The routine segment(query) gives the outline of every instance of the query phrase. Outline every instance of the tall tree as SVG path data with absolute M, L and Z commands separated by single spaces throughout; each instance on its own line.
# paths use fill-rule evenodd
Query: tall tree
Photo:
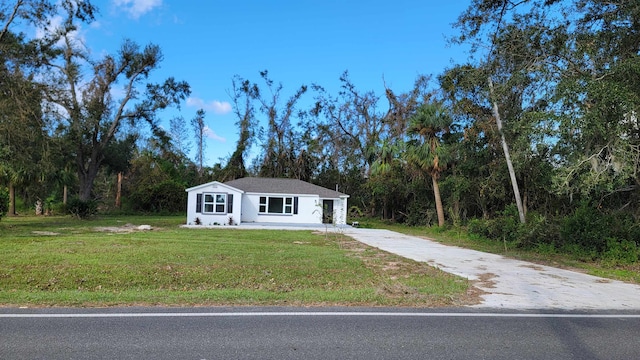
M 170 125 L 169 134 L 170 132 L 172 146 L 175 151 L 179 152 L 181 156 L 186 156 L 190 151 L 192 144 L 189 139 L 191 138 L 190 133 L 188 130 L 186 120 L 181 116 L 177 116 L 170 119 Z
M 230 157 L 222 172 L 223 176 L 221 181 L 228 181 L 247 176 L 245 162 L 245 157 L 247 152 L 251 147 L 254 139 L 256 135 L 255 130 L 257 126 L 255 116 L 255 108 L 254 101 L 259 97 L 260 93 L 258 85 L 236 75 L 232 81 L 232 89 L 230 95 L 232 99 L 234 112 L 237 118 L 237 124 L 239 132 L 239 137 L 236 148 Z
M 35 185 L 44 174 L 41 170 L 43 154 L 46 147 L 47 135 L 45 131 L 45 121 L 42 110 L 42 95 L 40 87 L 33 81 L 35 74 L 34 64 L 31 59 L 38 56 L 35 48 L 22 37 L 6 30 L 0 41 L 0 148 L 4 148 L 0 152 L 0 181 L 8 185 L 10 199 L 8 215 L 15 215 L 16 189 L 29 184 Z
M 638 138 L 637 111 L 639 106 L 638 81 L 640 58 L 640 7 L 633 1 L 575 0 L 533 0 L 517 1 L 475 0 L 466 12 L 461 16 L 458 24 L 462 33 L 458 40 L 481 39 L 492 39 L 493 51 L 502 62 L 517 66 L 518 72 L 509 72 L 527 80 L 520 84 L 547 84 L 527 93 L 520 92 L 540 109 L 538 122 L 548 121 L 557 132 L 548 137 L 557 139 L 555 156 L 556 184 L 558 189 L 571 195 L 596 196 L 614 199 L 626 195 L 637 199 L 640 195 L 637 169 L 640 162 L 640 142 Z M 509 50 L 503 41 L 517 34 L 526 34 L 526 42 Z M 502 84 L 496 81 L 496 93 Z M 622 204 L 626 208 L 634 201 Z M 502 56 L 509 51 L 509 57 Z
M 42 161 L 47 139 L 40 103 L 42 99 L 41 93 L 37 86 L 17 69 L 14 72 L 0 64 L 0 105 L 1 109 L 0 114 L 0 180 L 8 184 L 9 194 L 9 203 L 8 216 L 16 215 L 16 189 L 30 183 L 33 184 L 44 175 Z
M 327 120 L 325 125 L 326 139 L 329 145 L 336 148 L 333 153 L 337 158 L 331 160 L 345 168 L 356 167 L 360 169 L 364 177 L 370 175 L 371 167 L 376 159 L 376 153 L 388 129 L 385 123 L 385 113 L 381 110 L 379 105 L 380 97 L 372 91 L 363 92 L 359 90 L 351 80 L 346 70 L 340 77 L 341 89 L 337 97 L 325 93 L 321 87 L 315 85 L 315 88 L 320 94 L 317 104 L 316 112 L 322 112 Z
M 59 105 L 63 112 L 60 117 L 67 130 L 67 134 L 76 151 L 76 166 L 79 182 L 79 198 L 84 201 L 89 200 L 92 195 L 93 183 L 103 163 L 106 149 L 120 129 L 123 122 L 127 121 L 134 126 L 139 126 L 142 119 L 154 130 L 158 128 L 156 116 L 157 111 L 172 105 L 178 105 L 190 91 L 187 83 L 170 78 L 161 84 L 147 83 L 143 99 L 138 88 L 149 76 L 150 72 L 157 67 L 162 58 L 161 49 L 156 45 L 149 45 L 142 49 L 132 41 L 126 39 L 116 56 L 107 55 L 93 66 L 91 79 L 84 85 L 81 61 L 85 60 L 82 51 L 67 32 L 64 37 L 63 63 L 48 62 L 48 65 L 54 70 L 52 83 L 58 85 L 49 90 L 47 94 L 49 102 Z M 124 82 L 124 95 L 118 99 L 113 99 L 112 90 L 117 82 Z
M 457 25 L 462 32 L 457 41 L 472 41 L 475 53 L 484 47 L 490 49 L 484 54 L 487 60 L 480 64 L 486 73 L 486 90 L 503 153 L 521 223 L 525 222 L 525 207 L 521 194 L 518 175 L 515 168 L 512 153 L 512 145 L 525 139 L 530 140 L 535 124 L 529 124 L 529 129 L 523 131 L 522 120 L 531 116 L 524 114 L 537 107 L 549 98 L 548 89 L 550 83 L 542 70 L 550 59 L 549 54 L 552 49 L 549 45 L 555 43 L 549 33 L 550 26 L 547 22 L 545 11 L 547 7 L 558 1 L 534 0 L 514 1 L 508 0 L 475 0 L 465 13 L 460 16 Z M 509 138 L 509 133 L 516 134 L 515 127 L 520 131 L 520 138 Z M 526 152 L 527 146 L 530 150 L 536 144 L 530 143 L 521 147 L 522 151 Z M 527 111 L 527 101 L 530 109 Z
M 399 194 L 404 186 L 407 186 L 403 182 L 403 176 L 407 171 L 403 157 L 405 150 L 404 142 L 398 141 L 393 142 L 389 139 L 384 139 L 378 152 L 376 160 L 372 163 L 371 174 L 367 182 L 367 186 L 371 190 L 373 198 L 382 202 L 382 216 L 386 219 L 390 218 L 395 219 L 396 212 L 399 210 L 395 205 L 401 202 Z
M 56 10 L 56 2 L 45 0 L 16 0 L 14 1 L 2 1 L 0 4 L 0 27 L 0 43 L 4 40 L 6 36 L 10 35 L 12 26 L 21 21 L 26 21 L 32 25 L 39 26 L 47 22 L 51 16 L 55 14 Z M 88 13 L 78 13 L 82 16 L 93 17 L 93 8 L 88 1 L 72 1 L 66 0 L 62 2 L 65 6 L 76 3 L 81 12 L 83 7 L 90 10 Z
M 48 68 L 42 64 L 52 60 L 60 54 L 55 48 L 62 33 L 75 30 L 76 22 L 91 22 L 97 9 L 87 0 L 63 0 L 59 1 L 41 0 L 16 0 L 0 2 L 0 80 L 2 91 L 2 98 L 3 120 L 6 125 L 10 118 L 20 123 L 11 126 L 11 138 L 5 140 L 11 154 L 3 167 L 9 171 L 12 214 L 14 211 L 16 186 L 28 185 L 29 188 L 40 187 L 35 197 L 46 196 L 44 186 L 50 174 L 54 173 L 49 134 L 44 130 L 48 124 L 47 108 L 43 103 L 43 87 L 36 80 L 47 79 Z M 20 32 L 33 28 L 45 29 L 49 27 L 51 18 L 61 11 L 69 15 L 60 31 L 50 32 L 41 37 L 31 38 Z
M 441 174 L 446 168 L 449 155 L 443 140 L 443 135 L 450 131 L 452 123 L 452 119 L 447 112 L 440 104 L 434 103 L 428 103 L 420 106 L 414 115 L 410 118 L 407 133 L 410 138 L 407 144 L 407 149 L 406 156 L 408 161 L 429 175 L 432 181 L 433 190 L 439 226 L 445 226 L 444 210 L 442 202 L 438 180 Z
M 556 95 L 561 113 L 559 150 L 565 165 L 559 173 L 557 180 L 558 189 L 572 195 L 594 196 L 599 198 L 620 199 L 618 206 L 622 208 L 634 208 L 640 196 L 640 126 L 637 118 L 640 108 L 640 20 L 640 6 L 635 1 L 616 1 L 587 0 L 573 2 L 571 9 L 573 13 L 572 26 L 557 34 L 566 44 L 561 53 L 560 70 Z
M 193 127 L 196 143 L 196 163 L 198 167 L 198 172 L 201 177 L 203 172 L 204 154 L 206 146 L 205 140 L 206 125 L 204 120 L 205 116 L 205 112 L 203 109 L 199 109 L 196 114 L 196 115 L 191 121 L 192 129 Z
M 303 149 L 297 149 L 293 119 L 299 115 L 296 106 L 300 99 L 307 91 L 307 86 L 303 85 L 298 88 L 292 96 L 288 98 L 283 106 L 281 98 L 283 87 L 281 83 L 276 86 L 266 70 L 259 73 L 266 85 L 266 89 L 259 92 L 257 98 L 260 105 L 260 112 L 266 117 L 267 125 L 265 133 L 266 137 L 263 147 L 263 153 L 260 162 L 260 176 L 269 177 L 294 177 L 296 165 L 297 152 Z

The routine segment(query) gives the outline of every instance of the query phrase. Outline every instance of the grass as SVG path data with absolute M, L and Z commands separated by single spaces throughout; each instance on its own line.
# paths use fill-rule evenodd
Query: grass
M 524 249 L 506 245 L 502 242 L 470 236 L 462 227 L 447 227 L 443 228 L 422 226 L 414 227 L 405 226 L 400 224 L 392 224 L 377 220 L 360 221 L 364 226 L 387 229 L 409 235 L 425 237 L 443 244 L 457 246 L 505 256 L 511 258 L 582 272 L 592 275 L 631 283 L 640 284 L 640 263 L 628 265 L 611 264 L 604 261 L 587 261 L 583 258 L 578 258 L 574 256 L 543 248 L 537 249 Z
M 106 216 L 87 221 L 66 217 L 26 217 L 4 218 L 0 223 L 0 306 L 79 306 L 88 307 L 142 305 L 174 306 L 213 305 L 288 305 L 305 306 L 338 305 L 431 307 L 464 305 L 475 302 L 469 282 L 426 265 L 377 250 L 340 235 L 314 234 L 309 231 L 243 230 L 222 227 L 214 229 L 185 229 L 178 226 L 185 221 L 183 217 Z M 150 231 L 138 231 L 135 226 L 147 223 L 154 228 Z

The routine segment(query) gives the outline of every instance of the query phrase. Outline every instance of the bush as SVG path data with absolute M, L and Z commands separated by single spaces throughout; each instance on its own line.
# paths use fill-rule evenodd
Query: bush
M 85 219 L 97 214 L 98 204 L 95 200 L 91 200 L 83 201 L 78 198 L 74 198 L 69 200 L 66 207 L 68 213 L 81 219 Z
M 560 233 L 563 247 L 576 245 L 588 252 L 602 253 L 606 247 L 606 239 L 609 234 L 607 221 L 604 214 L 602 214 L 596 209 L 587 204 L 583 204 L 571 215 L 566 217 L 562 223 Z
M 487 224 L 488 222 L 487 220 L 474 218 L 469 221 L 467 225 L 467 231 L 471 234 L 483 237 L 488 238 L 488 228 Z
M 130 195 L 130 199 L 134 210 L 158 213 L 169 213 L 184 212 L 186 205 L 186 194 L 184 185 L 178 182 L 171 180 L 166 180 L 157 184 L 151 185 L 138 190 Z
M 350 207 L 348 211 L 348 216 L 351 218 L 362 218 L 364 215 L 361 209 L 357 206 L 354 205 Z
M 588 255 L 593 259 L 602 259 L 612 263 L 632 263 L 638 261 L 638 246 L 637 241 L 640 237 L 640 228 L 630 214 L 619 212 L 608 213 L 599 211 L 596 207 L 584 203 L 571 215 L 566 217 L 562 223 L 560 232 L 561 244 L 564 250 L 582 256 Z
M 526 224 L 520 226 L 517 242 L 519 247 L 528 248 L 536 248 L 555 249 L 559 241 L 559 229 L 558 220 L 553 218 L 549 218 L 536 212 L 528 212 Z
M 606 249 L 602 255 L 602 259 L 607 263 L 611 265 L 628 264 L 632 264 L 638 261 L 639 255 L 638 247 L 635 241 L 625 240 L 620 240 L 616 238 L 609 238 L 605 240 L 607 244 Z
M 410 226 L 429 226 L 433 225 L 437 216 L 435 211 L 429 205 L 431 204 L 414 201 L 409 206 L 407 210 L 407 217 L 405 223 Z
M 468 231 L 473 234 L 481 236 L 489 239 L 502 241 L 513 242 L 517 241 L 520 226 L 517 209 L 513 206 L 508 206 L 506 209 L 499 213 L 497 215 L 494 219 L 474 219 L 469 222 L 468 227 Z
M 48 209 L 50 213 L 50 214 L 55 215 L 67 214 L 68 212 L 68 205 L 61 202 L 53 202 L 48 205 Z
M 515 246 L 523 248 L 535 248 L 541 245 L 551 245 L 553 248 L 558 239 L 558 228 L 556 224 L 544 216 L 534 212 L 527 213 L 527 222 L 523 225 L 519 220 L 519 215 L 516 207 L 511 205 L 498 214 L 496 218 L 487 220 L 479 219 L 474 219 L 469 222 L 467 226 L 469 233 L 493 240 L 498 241 L 503 241 Z
M 470 234 L 496 241 L 503 241 L 517 247 L 533 249 L 545 253 L 554 253 L 558 251 L 570 254 L 582 259 L 593 260 L 601 259 L 607 263 L 612 265 L 636 263 L 640 257 L 640 251 L 638 241 L 640 237 L 640 227 L 631 215 L 619 212 L 615 213 L 605 213 L 588 204 L 582 204 L 572 215 L 562 218 L 548 218 L 534 212 L 527 213 L 527 224 L 520 224 L 515 207 L 508 207 L 492 219 L 473 219 L 467 224 L 467 229 Z
M 0 219 L 6 214 L 9 208 L 9 196 L 8 192 L 6 188 L 0 188 Z

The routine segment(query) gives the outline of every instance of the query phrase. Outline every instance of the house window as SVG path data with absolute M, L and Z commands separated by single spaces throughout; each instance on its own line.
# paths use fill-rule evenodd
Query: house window
M 296 213 L 294 210 L 294 197 L 270 197 L 264 196 L 259 198 L 259 213 L 266 214 L 292 214 Z
M 210 193 L 204 193 L 203 205 L 204 213 L 226 213 L 226 207 L 227 203 L 226 198 L 226 194 Z

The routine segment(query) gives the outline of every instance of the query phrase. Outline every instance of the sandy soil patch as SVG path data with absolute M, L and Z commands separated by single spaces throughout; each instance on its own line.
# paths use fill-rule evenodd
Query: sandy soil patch
M 119 233 L 129 233 L 139 231 L 148 231 L 154 229 L 149 225 L 138 225 L 138 226 L 131 224 L 127 224 L 117 227 L 94 227 L 94 231 L 100 232 Z

